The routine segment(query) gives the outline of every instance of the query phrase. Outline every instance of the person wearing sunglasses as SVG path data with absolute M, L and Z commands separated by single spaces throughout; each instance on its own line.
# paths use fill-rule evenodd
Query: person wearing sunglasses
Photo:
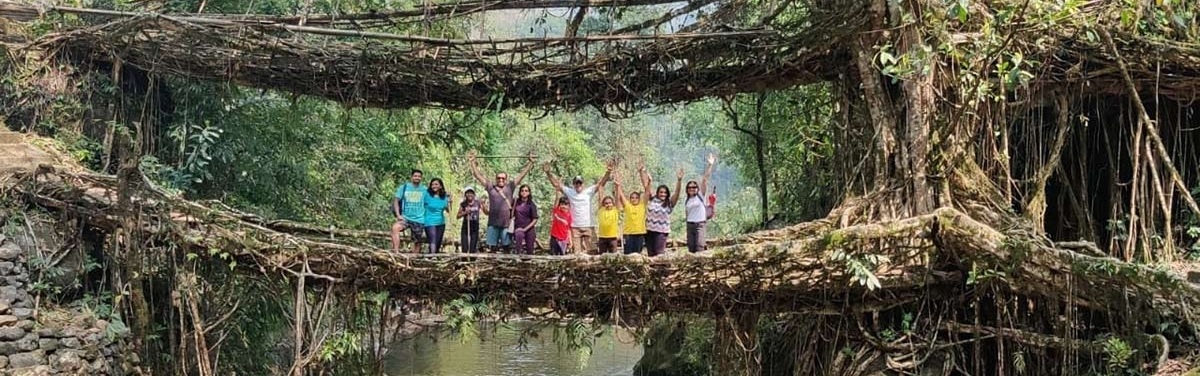
M 707 206 L 704 198 L 708 190 L 708 185 L 716 159 L 715 154 L 710 153 L 706 160 L 706 168 L 700 182 L 692 181 L 687 181 L 685 194 L 686 234 L 688 252 L 695 253 L 705 250 L 706 234 L 706 223 L 708 219 Z
M 478 183 L 486 188 L 488 199 L 488 218 L 485 236 L 485 243 L 492 252 L 499 252 L 509 247 L 511 243 L 509 238 L 506 234 L 514 217 L 514 194 L 516 189 L 532 169 L 536 160 L 533 154 L 529 153 L 527 163 L 515 181 L 509 180 L 508 173 L 500 172 L 496 174 L 494 183 L 488 181 L 479 167 L 475 150 L 468 153 L 468 162 L 472 175 Z

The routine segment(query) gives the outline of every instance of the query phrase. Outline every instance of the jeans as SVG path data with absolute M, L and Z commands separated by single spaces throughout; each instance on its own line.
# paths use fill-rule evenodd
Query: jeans
M 686 226 L 687 243 L 688 251 L 694 253 L 704 251 L 706 247 L 706 222 L 688 222 Z
M 526 231 L 522 231 L 520 228 L 516 228 L 514 235 L 514 253 L 523 254 L 533 254 L 536 243 L 536 229 L 532 228 Z
M 646 244 L 648 256 L 656 256 L 665 253 L 669 233 L 665 233 L 650 231 L 648 231 L 646 235 Z
M 479 228 L 480 224 L 478 220 L 472 221 L 464 221 L 460 233 L 460 245 L 463 253 L 476 253 L 479 251 L 480 241 L 480 237 Z
M 507 230 L 507 227 L 488 226 L 486 232 L 486 244 L 490 247 L 497 247 L 502 246 L 506 247 L 510 245 L 509 239 L 505 234 Z
M 442 225 L 430 226 L 425 227 L 427 237 L 429 241 L 429 253 L 439 253 L 441 247 L 444 239 L 445 226 L 443 223 Z
M 646 236 L 643 234 L 638 234 L 634 235 L 625 235 L 624 254 L 630 254 L 637 253 L 641 252 L 645 245 L 645 240 Z
M 552 255 L 564 255 L 567 249 L 567 245 L 565 240 L 561 240 L 551 237 L 550 244 L 550 250 Z

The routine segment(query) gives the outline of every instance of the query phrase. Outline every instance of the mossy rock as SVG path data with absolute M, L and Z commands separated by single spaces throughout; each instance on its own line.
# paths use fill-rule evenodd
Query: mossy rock
M 1196 367 L 1184 373 L 1182 376 L 1200 376 L 1200 367 Z

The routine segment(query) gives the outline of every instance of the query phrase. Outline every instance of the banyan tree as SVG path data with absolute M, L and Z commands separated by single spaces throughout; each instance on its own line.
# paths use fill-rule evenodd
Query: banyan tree
M 1192 1 L 1092 0 L 696 0 L 680 4 L 651 0 L 499 0 L 427 4 L 422 7 L 357 14 L 287 16 L 104 10 L 0 2 L 0 19 L 9 27 L 52 17 L 70 18 L 45 35 L 9 34 L 2 41 L 27 64 L 63 64 L 74 74 L 90 71 L 144 77 L 134 100 L 150 101 L 163 77 L 226 81 L 242 86 L 324 98 L 353 107 L 531 108 L 569 111 L 589 107 L 615 118 L 658 106 L 808 85 L 826 85 L 834 91 L 835 152 L 844 198 L 824 219 L 717 240 L 707 253 L 659 258 L 394 255 L 361 241 L 380 234 L 271 221 L 215 203 L 196 203 L 158 190 L 126 161 L 111 164 L 108 175 L 48 166 L 16 173 L 7 182 L 6 197 L 74 216 L 108 233 L 125 252 L 142 247 L 219 250 L 240 261 L 243 272 L 286 276 L 296 296 L 294 374 L 322 366 L 308 353 L 322 338 L 314 332 L 331 291 L 389 290 L 397 297 L 443 303 L 467 294 L 493 297 L 504 314 L 535 314 L 547 318 L 590 317 L 600 321 L 639 325 L 658 313 L 693 313 L 718 318 L 718 374 L 1079 374 L 1112 371 L 1112 364 L 1142 373 L 1166 372 L 1196 356 L 1200 287 L 1187 281 L 1187 256 L 1200 233 L 1200 210 L 1192 191 L 1200 185 L 1200 116 L 1194 112 L 1200 85 L 1200 3 Z M 454 39 L 379 31 L 390 25 L 465 17 L 498 9 L 572 8 L 566 35 L 540 38 Z M 660 16 L 607 33 L 579 35 L 579 23 L 590 9 L 675 4 Z M 765 359 L 754 324 L 766 316 L 790 321 L 784 354 Z M 699 15 L 692 22 L 662 34 L 660 25 L 687 14 Z M 143 262 L 165 262 L 173 256 L 156 255 Z M 1117 354 L 1114 342 L 1136 351 Z M 213 372 L 202 364 L 184 370 Z

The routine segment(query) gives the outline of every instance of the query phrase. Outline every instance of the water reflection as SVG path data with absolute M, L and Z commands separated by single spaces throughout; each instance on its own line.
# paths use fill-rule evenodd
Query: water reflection
M 463 342 L 457 335 L 439 336 L 423 335 L 391 345 L 385 363 L 385 373 L 390 376 L 481 376 L 518 375 L 523 376 L 558 375 L 603 376 L 630 375 L 634 365 L 642 355 L 642 348 L 629 334 L 618 329 L 608 330 L 598 338 L 590 356 L 581 356 L 580 351 L 562 348 L 553 341 L 553 329 L 545 328 L 538 330 L 537 338 L 528 338 L 523 347 L 519 343 L 520 333 L 531 324 L 518 322 L 487 331 L 481 337 Z

